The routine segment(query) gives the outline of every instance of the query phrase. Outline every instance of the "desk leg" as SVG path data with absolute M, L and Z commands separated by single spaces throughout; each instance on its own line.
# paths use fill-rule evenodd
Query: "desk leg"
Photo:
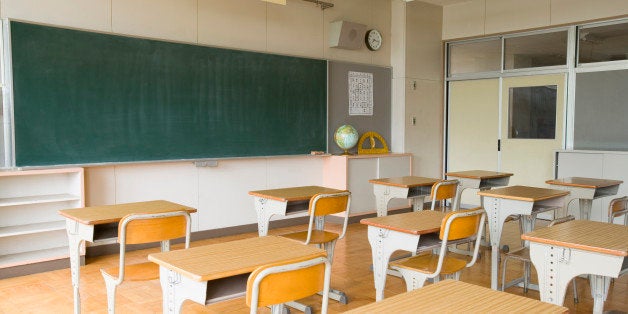
M 485 210 L 487 214 L 489 227 L 491 250 L 492 248 L 491 261 L 491 289 L 495 290 L 499 290 L 498 285 L 498 279 L 499 261 L 500 251 L 499 247 L 503 225 L 505 218 L 501 218 L 504 215 L 500 215 L 500 199 L 489 197 L 485 197 L 484 200 L 485 206 Z
M 78 222 L 68 219 L 66 222 L 66 229 L 69 241 L 69 253 L 71 277 L 73 287 L 74 309 L 74 313 L 77 314 L 81 312 L 80 291 L 80 250 L 82 242 L 83 241 L 80 235 Z
M 580 220 L 590 220 L 590 217 L 592 205 L 592 200 L 590 199 L 584 199 L 580 198 L 579 200 Z
M 412 197 L 412 204 L 413 210 L 414 212 L 419 211 L 424 209 L 425 195 L 421 195 L 421 196 Z
M 174 314 L 181 313 L 181 309 L 183 302 L 187 299 L 205 305 L 207 288 L 207 281 L 202 282 L 194 281 L 184 276 L 182 276 L 176 272 L 160 266 L 160 282 L 162 290 L 163 313 Z
M 396 187 L 378 184 L 373 184 L 374 191 L 374 195 L 376 199 L 377 215 L 379 217 L 386 216 L 389 201 L 394 198 L 408 198 L 409 188 Z M 423 203 L 424 195 L 421 199 L 421 203 L 413 202 L 413 208 L 415 211 L 423 208 Z
M 590 275 L 589 278 L 592 296 L 594 300 L 593 313 L 602 313 L 609 289 L 611 278 L 604 276 L 594 275 Z
M 276 214 L 286 215 L 287 203 L 285 202 L 280 202 L 275 200 L 258 197 L 254 197 L 254 204 L 257 215 L 258 225 L 258 232 L 259 236 L 266 236 L 268 232 L 270 218 Z
M 376 295 L 376 301 L 381 301 L 384 297 L 384 293 L 388 264 L 391 254 L 398 250 L 415 251 L 419 241 L 419 236 L 410 234 L 392 231 L 388 229 L 368 226 L 368 237 L 372 252 L 374 280 Z

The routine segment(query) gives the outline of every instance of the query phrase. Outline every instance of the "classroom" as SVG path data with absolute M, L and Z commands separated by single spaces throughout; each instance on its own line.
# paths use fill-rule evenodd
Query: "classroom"
M 483 206 L 486 231 L 477 255 L 456 244 L 453 256 L 470 255 L 459 281 L 500 291 L 504 258 L 522 244 L 521 227 L 532 252 L 532 270 L 523 270 L 519 262 L 508 261 L 508 277 L 529 276 L 537 288 L 509 287 L 507 294 L 561 305 L 571 312 L 627 311 L 628 276 L 621 276 L 627 271 L 624 218 L 612 218 L 613 200 L 628 195 L 628 155 L 626 89 L 628 78 L 628 0 L 90 0 L 0 0 L 2 27 L 2 123 L 0 133 L 0 291 L 18 295 L 0 303 L 0 313 L 31 312 L 107 312 L 107 293 L 100 268 L 118 265 L 117 220 L 95 225 L 65 210 L 93 207 L 103 210 L 140 202 L 148 212 L 176 208 L 190 213 L 191 248 L 268 235 L 274 236 L 307 228 L 309 198 L 318 193 L 350 191 L 348 225 L 335 249 L 331 287 L 345 291 L 348 303 L 332 288 L 328 312 L 346 312 L 406 293 L 406 281 L 390 273 L 388 259 L 401 254 L 375 247 L 374 230 L 383 231 L 379 219 L 430 211 L 432 188 L 442 180 L 457 180 L 455 197 L 446 205 L 467 209 Z M 543 291 L 547 278 L 537 274 L 540 230 L 563 214 L 608 227 L 620 242 L 614 257 L 591 278 L 576 278 L 580 302 L 575 303 L 572 285 Z M 117 309 L 124 312 L 166 312 L 168 302 L 158 280 L 118 288 Z M 341 125 L 353 125 L 360 135 L 376 131 L 370 141 L 386 145 L 384 150 L 359 153 L 357 144 L 345 156 L 333 137 Z M 243 297 L 204 307 L 188 299 L 182 312 L 248 312 Z M 533 187 L 546 198 L 527 204 L 509 203 L 497 191 L 505 187 Z M 159 251 L 154 246 L 127 253 L 136 260 Z M 303 196 L 295 202 L 272 195 L 277 189 Z M 393 245 L 421 246 L 416 230 L 413 237 Z M 303 299 L 319 313 L 321 296 Z M 153 264 L 166 269 L 167 260 L 157 253 Z M 366 94 L 365 106 L 358 108 L 353 99 Z M 325 187 L 307 193 L 292 187 Z M 548 292 L 563 294 L 558 301 L 549 301 Z M 37 293 L 44 302 L 33 301 L 28 289 Z M 387 309 L 372 307 L 361 311 L 379 312 Z M 476 179 L 488 185 L 474 186 Z

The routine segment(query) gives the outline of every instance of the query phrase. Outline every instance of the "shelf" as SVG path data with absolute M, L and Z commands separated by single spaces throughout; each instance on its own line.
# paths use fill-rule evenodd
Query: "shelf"
M 77 201 L 81 199 L 81 197 L 76 195 L 66 194 L 53 194 L 51 195 L 44 195 L 30 196 L 20 197 L 4 198 L 0 198 L 0 207 L 23 205 L 37 204 L 70 201 Z
M 59 221 L 45 222 L 22 225 L 18 225 L 5 227 L 0 227 L 0 238 L 5 237 L 37 233 L 44 232 L 61 230 L 65 230 L 65 221 L 61 220 Z
M 39 262 L 47 261 L 65 258 L 69 257 L 69 249 L 66 245 L 65 247 L 59 247 L 42 250 L 33 251 L 15 254 L 5 255 L 0 255 L 0 268 L 4 268 L 23 265 Z

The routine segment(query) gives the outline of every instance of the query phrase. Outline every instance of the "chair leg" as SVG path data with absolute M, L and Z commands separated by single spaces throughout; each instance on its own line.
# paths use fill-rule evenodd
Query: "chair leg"
M 107 275 L 103 274 L 104 281 L 105 281 L 107 296 L 107 301 L 108 313 L 112 314 L 115 313 L 115 302 L 116 290 L 117 286 L 115 280 L 111 277 Z
M 524 293 L 526 293 L 528 292 L 528 288 L 530 277 L 530 271 L 531 273 L 530 266 L 530 262 L 525 261 L 523 267 L 524 265 L 523 275 L 524 273 L 524 282 L 523 280 L 524 288 Z
M 574 277 L 572 280 L 573 284 L 573 288 L 574 302 L 575 304 L 579 303 L 579 299 L 577 289 L 577 285 L 576 278 L 578 277 Z
M 506 270 L 507 262 L 509 258 L 507 257 L 505 257 L 502 262 L 502 276 L 501 291 L 504 291 L 505 289 Z
M 427 278 L 424 274 L 415 271 L 404 269 L 396 268 L 401 274 L 406 284 L 407 291 L 411 291 L 417 289 L 422 288 Z M 433 279 L 437 282 L 438 275 Z

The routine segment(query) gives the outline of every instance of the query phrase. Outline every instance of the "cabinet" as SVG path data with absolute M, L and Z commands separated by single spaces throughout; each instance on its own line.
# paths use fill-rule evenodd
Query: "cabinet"
M 352 193 L 351 202 L 351 214 L 372 213 L 376 213 L 376 207 L 372 184 L 368 182 L 370 179 L 381 178 L 407 176 L 411 175 L 412 169 L 412 155 L 408 153 L 399 154 L 397 153 L 389 154 L 359 155 L 353 155 L 329 156 L 324 160 L 323 185 L 327 187 L 341 189 L 347 189 Z M 393 199 L 389 204 L 389 209 L 408 207 L 408 200 L 400 199 Z
M 67 168 L 63 169 L 28 170 L 24 171 L 0 171 L 0 269 L 65 258 L 69 257 L 68 241 L 65 226 L 65 220 L 56 212 L 61 209 L 84 207 L 84 173 L 83 168 Z

